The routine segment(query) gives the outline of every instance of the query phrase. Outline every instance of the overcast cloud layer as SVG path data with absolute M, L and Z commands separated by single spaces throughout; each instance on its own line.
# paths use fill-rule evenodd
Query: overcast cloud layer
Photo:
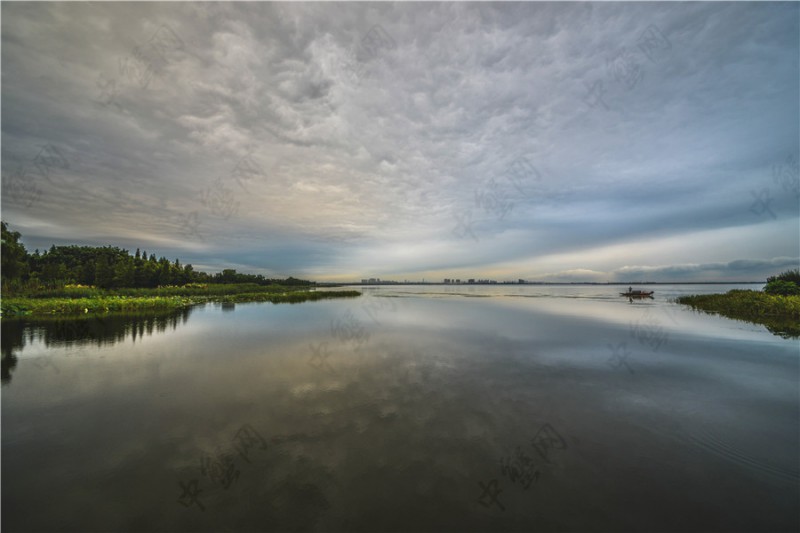
M 114 245 L 178 258 L 203 270 L 230 268 L 269 275 L 340 281 L 374 278 L 440 281 L 442 277 L 582 281 L 757 280 L 798 265 L 800 253 L 800 182 L 798 177 L 800 33 L 798 3 L 584 3 L 469 4 L 135 3 L 2 3 L 2 218 L 22 233 L 29 250 L 60 244 Z

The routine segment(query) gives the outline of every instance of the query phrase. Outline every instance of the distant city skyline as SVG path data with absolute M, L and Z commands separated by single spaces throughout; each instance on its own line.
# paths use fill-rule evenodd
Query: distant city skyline
M 333 282 L 355 282 L 370 277 L 394 280 L 494 279 L 556 282 L 699 281 L 756 281 L 800 265 L 800 49 L 799 3 L 44 3 L 2 3 L 2 215 L 30 251 L 69 244 L 145 249 L 211 273 L 223 270 Z

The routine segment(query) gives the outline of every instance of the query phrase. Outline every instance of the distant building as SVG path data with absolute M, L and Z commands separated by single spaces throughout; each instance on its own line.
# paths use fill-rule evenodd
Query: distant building
M 518 282 L 518 284 L 524 284 L 525 282 L 525 280 L 523 279 L 519 279 Z
M 475 279 L 470 279 L 469 278 L 468 283 L 473 284 L 475 283 Z
M 450 284 L 451 281 L 450 278 L 445 278 L 444 281 L 445 284 Z

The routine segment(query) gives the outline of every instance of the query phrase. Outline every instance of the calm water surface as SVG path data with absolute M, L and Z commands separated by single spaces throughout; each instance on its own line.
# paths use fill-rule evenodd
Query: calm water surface
M 362 298 L 291 304 L 210 305 L 159 318 L 123 317 L 74 321 L 2 322 L 3 377 L 2 396 L 2 526 L 5 531 L 791 531 L 800 526 L 800 413 L 798 393 L 799 342 L 770 334 L 764 327 L 697 313 L 668 301 L 678 295 L 727 291 L 735 286 L 656 286 L 655 300 L 627 301 L 615 286 L 405 286 L 365 288 Z

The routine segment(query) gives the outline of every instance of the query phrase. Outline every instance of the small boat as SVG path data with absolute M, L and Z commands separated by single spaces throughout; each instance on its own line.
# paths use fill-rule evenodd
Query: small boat
M 631 291 L 624 293 L 620 293 L 620 295 L 632 298 L 635 297 L 652 297 L 654 291 L 631 290 Z

